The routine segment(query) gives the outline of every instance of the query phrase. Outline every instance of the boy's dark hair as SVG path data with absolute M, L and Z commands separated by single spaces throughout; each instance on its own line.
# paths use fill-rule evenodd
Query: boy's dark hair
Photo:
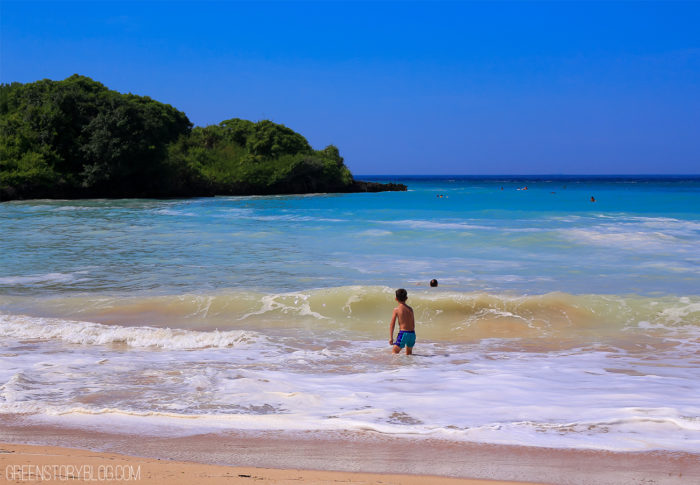
M 438 281 L 436 279 L 432 279 L 430 282 L 430 287 L 437 287 L 438 285 Z
M 396 290 L 396 299 L 400 302 L 405 302 L 407 299 L 407 292 L 405 289 L 401 288 Z

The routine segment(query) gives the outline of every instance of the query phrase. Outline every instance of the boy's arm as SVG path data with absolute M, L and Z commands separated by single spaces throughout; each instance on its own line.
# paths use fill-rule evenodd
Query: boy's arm
M 392 317 L 390 325 L 390 337 L 389 341 L 390 345 L 393 345 L 393 335 L 396 321 L 397 317 L 397 312 L 395 308 L 392 314 Z

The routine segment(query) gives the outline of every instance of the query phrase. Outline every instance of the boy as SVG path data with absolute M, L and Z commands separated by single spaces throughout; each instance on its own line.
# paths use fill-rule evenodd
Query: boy
M 396 300 L 399 304 L 393 311 L 390 327 L 390 345 L 393 345 L 393 353 L 398 354 L 406 346 L 406 355 L 412 355 L 412 349 L 415 343 L 416 338 L 415 331 L 415 325 L 413 309 L 406 304 L 407 296 L 407 291 L 403 288 L 396 290 Z M 393 335 L 397 317 L 399 321 L 399 332 L 395 342 L 393 339 Z

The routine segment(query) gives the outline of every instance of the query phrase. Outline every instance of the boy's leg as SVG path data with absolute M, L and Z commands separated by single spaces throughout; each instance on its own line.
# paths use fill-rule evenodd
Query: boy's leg
M 401 349 L 399 346 L 395 345 L 394 345 L 392 349 L 393 354 L 397 354 L 400 353 Z
M 412 351 L 413 347 L 408 347 L 407 345 L 406 350 L 406 355 L 412 355 Z

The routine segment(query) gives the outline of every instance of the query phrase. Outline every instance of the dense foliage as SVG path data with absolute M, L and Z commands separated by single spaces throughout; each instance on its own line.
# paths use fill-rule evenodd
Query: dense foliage
M 151 197 L 230 194 L 300 193 L 318 191 L 374 190 L 378 187 L 359 186 L 343 162 L 336 147 L 329 146 L 323 150 L 313 150 L 305 138 L 287 127 L 265 120 L 256 123 L 235 118 L 213 126 L 193 128 L 185 114 L 170 106 L 142 96 L 118 93 L 84 76 L 74 75 L 62 81 L 44 80 L 27 84 L 15 83 L 0 86 L 0 200 L 43 197 Z
M 75 75 L 63 81 L 44 80 L 28 84 L 14 83 L 0 87 L 0 187 L 7 196 L 30 197 L 73 196 L 121 196 L 147 194 L 166 194 L 177 184 L 176 172 L 167 159 L 168 145 L 191 131 L 191 124 L 185 114 L 172 107 L 146 97 L 117 93 L 88 78 Z
M 217 125 L 193 129 L 189 136 L 180 138 L 170 149 L 170 159 L 177 164 L 186 166 L 213 186 L 217 194 L 256 193 L 295 193 L 342 190 L 352 184 L 353 180 L 336 147 L 330 146 L 320 151 L 313 150 L 304 137 L 284 126 L 267 121 L 254 122 L 232 118 Z

